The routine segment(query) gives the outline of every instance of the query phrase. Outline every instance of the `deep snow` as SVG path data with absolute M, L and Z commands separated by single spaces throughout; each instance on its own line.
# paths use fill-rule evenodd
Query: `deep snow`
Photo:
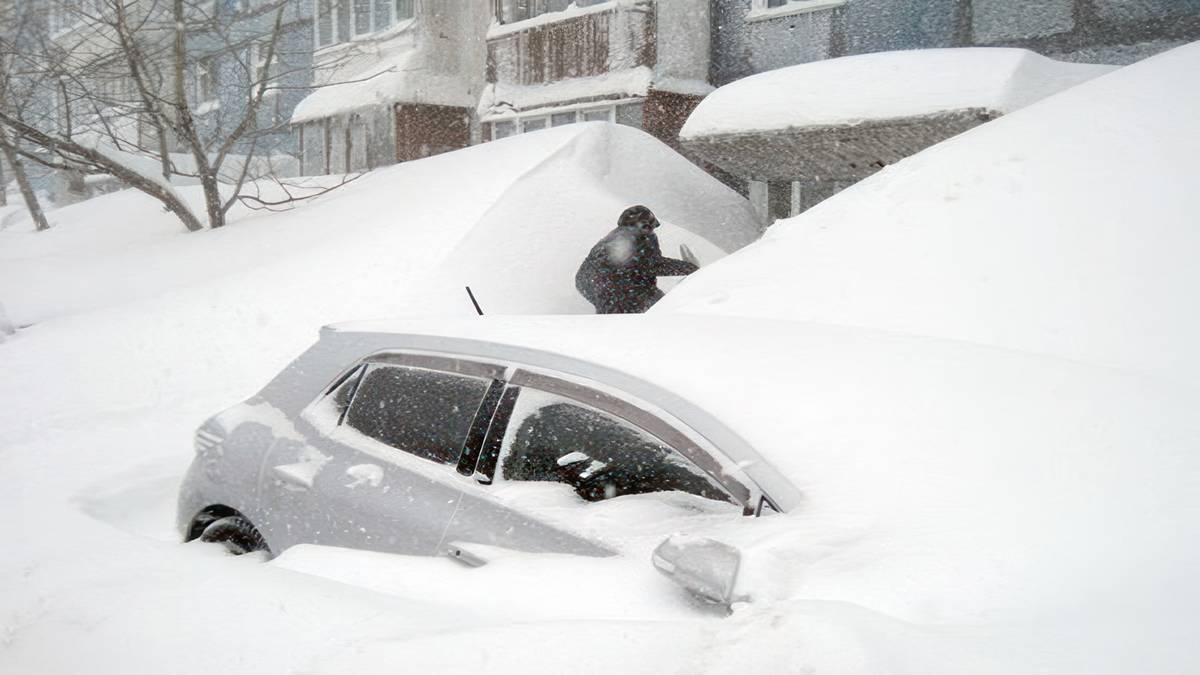
M 765 237 L 733 258 L 695 273 L 654 310 L 800 319 L 955 339 L 1145 371 L 1190 382 L 1200 381 L 1200 314 L 1197 307 L 1200 196 L 1195 159 L 1200 155 L 1200 87 L 1192 86 L 1200 69 L 1200 43 L 1195 43 L 1107 74 L 976 128 L 889 167 L 796 217 L 773 225 Z
M 1149 377 L 1051 358 L 921 338 L 924 333 L 1061 355 L 1046 335 L 1069 334 L 1072 347 L 1111 346 L 1114 320 L 1100 301 L 1049 323 L 1045 311 L 1079 299 L 1062 270 L 1106 279 L 1060 249 L 1046 254 L 1039 232 L 1094 254 L 1101 245 L 1084 235 L 1141 209 L 1174 233 L 1186 232 L 1183 192 L 1163 187 L 1149 153 L 1182 173 L 1196 137 L 1162 134 L 1194 124 L 1196 95 L 1177 84 L 1195 65 L 1196 47 L 1106 77 L 1000 120 L 896 166 L 685 282 L 648 316 L 487 321 L 492 336 L 622 362 L 716 410 L 792 477 L 811 502 L 792 516 L 768 518 L 723 535 L 773 563 L 758 567 L 761 599 L 725 619 L 698 611 L 644 559 L 519 556 L 470 571 L 446 561 L 297 546 L 272 562 L 227 557 L 211 546 L 178 544 L 171 526 L 177 481 L 191 456 L 191 432 L 203 418 L 252 393 L 314 338 L 319 323 L 432 309 L 461 316 L 440 326 L 472 336 L 479 326 L 460 287 L 470 282 L 489 311 L 578 312 L 567 273 L 625 204 L 646 200 L 676 230 L 663 232 L 667 251 L 686 239 L 707 264 L 753 235 L 746 203 L 632 130 L 596 125 L 539 132 L 380 172 L 290 214 L 239 214 L 226 230 L 190 236 L 146 201 L 124 193 L 54 212 L 55 232 L 0 231 L 0 299 L 22 331 L 0 346 L 0 464 L 10 508 L 0 518 L 0 672 L 131 672 L 314 673 L 476 670 L 495 672 L 1181 672 L 1196 672 L 1190 616 L 1196 603 L 1197 437 L 1195 382 L 1145 355 L 1161 342 L 1196 341 L 1184 289 L 1153 308 L 1177 311 L 1160 324 L 1135 311 L 1120 343 Z M 1110 313 L 1124 314 L 1144 278 L 1120 275 L 1154 242 L 1184 248 L 1148 258 L 1163 275 L 1160 291 L 1181 280 L 1189 238 L 1141 239 L 1131 235 L 1103 245 Z M 915 337 L 806 325 L 676 315 L 671 308 L 719 314 L 845 317 Z M 1064 179 L 1054 166 L 1080 167 L 1063 146 L 1084 142 L 1102 155 L 1120 133 L 1123 165 Z M 1077 181 L 1164 197 L 1091 205 Z M 971 263 L 1012 294 L 990 296 Z M 502 255 L 534 247 L 545 268 Z M 750 363 L 746 378 L 706 379 L 709 371 L 735 372 Z M 999 327 L 1041 340 L 995 340 Z M 1015 258 L 1028 288 L 1004 275 Z M 1150 173 L 1121 183 L 1106 177 L 1130 170 Z M 802 366 L 802 375 L 780 387 L 777 376 Z M 1114 362 L 1077 349 L 1070 359 Z M 1091 218 L 1067 219 L 1062 202 Z M 1022 181 L 1057 191 L 1054 199 Z
M 451 561 L 384 561 L 374 585 L 387 584 L 386 594 L 291 572 L 318 568 L 325 576 L 355 580 L 373 563 L 326 552 L 295 550 L 276 563 L 231 559 L 205 546 L 180 546 L 172 524 L 178 482 L 192 455 L 192 432 L 204 418 L 252 394 L 315 339 L 320 325 L 341 320 L 415 313 L 474 314 L 462 287 L 469 283 L 487 311 L 581 312 L 590 308 L 573 290 L 574 269 L 627 205 L 643 201 L 661 214 L 666 251 L 686 242 L 707 263 L 757 236 L 757 224 L 745 201 L 655 140 L 629 127 L 587 124 L 526 135 L 379 171 L 287 213 L 237 211 L 226 229 L 189 234 L 153 202 L 126 191 L 49 212 L 55 229 L 39 234 L 19 222 L 0 232 L 0 301 L 20 330 L 0 345 L 0 474 L 14 480 L 5 490 L 9 505 L 0 523 L 0 672 L 144 672 L 345 672 L 347 660 L 378 647 L 401 651 L 414 638 L 424 654 L 412 660 L 446 658 L 433 645 L 445 631 L 507 635 L 511 625 L 530 624 L 528 634 L 624 643 L 670 633 L 681 643 L 699 641 L 656 624 L 631 624 L 626 619 L 698 621 L 687 602 L 642 560 L 580 563 L 605 583 L 579 588 L 572 571 L 559 581 L 508 574 L 500 593 L 528 597 L 526 604 L 477 602 L 494 571 L 468 577 Z M 405 576 L 425 580 L 411 593 L 389 581 L 392 567 L 409 563 Z M 641 658 L 673 659 L 648 653 L 636 656 L 611 655 L 592 665 L 597 672 Z M 565 651 L 545 655 L 548 670 L 574 656 Z M 561 601 L 568 587 L 589 612 Z M 467 650 L 459 658 L 488 658 L 489 651 Z M 629 564 L 643 573 L 639 581 L 624 572 Z M 195 187 L 181 187 L 188 199 L 199 200 Z
M 703 100 L 688 119 L 680 134 L 684 138 L 786 129 L 796 127 L 849 124 L 966 109 L 981 109 L 1004 114 L 1112 70 L 1112 66 L 1059 62 L 1021 48 L 959 48 L 885 52 L 850 56 L 782 68 L 754 75 L 724 86 Z

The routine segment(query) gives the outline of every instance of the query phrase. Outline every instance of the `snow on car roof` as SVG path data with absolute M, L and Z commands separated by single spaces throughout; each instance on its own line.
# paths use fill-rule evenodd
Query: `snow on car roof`
M 724 86 L 703 100 L 684 125 L 680 137 L 689 139 L 706 136 L 900 118 L 963 109 L 979 109 L 1007 113 L 1112 70 L 1111 66 L 1059 62 L 1020 48 L 962 48 L 883 52 L 839 58 L 783 68 L 748 77 Z
M 1111 579 L 1131 577 L 1149 558 L 1178 573 L 1187 566 L 1191 553 L 1165 534 L 1188 526 L 1187 505 L 1197 504 L 1189 477 L 1200 473 L 1200 423 L 1195 418 L 1196 392 L 1128 374 L 1072 362 L 948 341 L 789 321 L 663 314 L 593 317 L 501 317 L 407 320 L 343 324 L 329 334 L 349 340 L 388 333 L 488 341 L 557 353 L 619 369 L 670 390 L 720 419 L 787 477 L 801 494 L 787 535 L 812 558 L 794 562 L 805 574 L 805 595 L 852 602 L 902 619 L 926 621 L 972 620 L 980 612 L 1018 612 L 1112 592 Z
M 797 217 L 774 224 L 763 238 L 735 256 L 694 273 L 652 310 L 798 319 L 949 338 L 1145 371 L 1200 383 L 1200 314 L 1197 310 L 1200 195 L 1195 164 L 1200 152 L 1200 88 L 1193 86 L 1200 64 L 1200 44 L 1191 44 L 1121 69 L 969 131 L 885 169 Z

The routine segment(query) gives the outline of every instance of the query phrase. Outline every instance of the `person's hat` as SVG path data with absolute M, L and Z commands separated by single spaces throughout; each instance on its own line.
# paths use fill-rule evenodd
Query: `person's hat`
M 641 205 L 637 205 L 628 208 L 622 213 L 618 220 L 618 226 L 645 227 L 655 228 L 659 226 L 658 220 L 650 209 Z

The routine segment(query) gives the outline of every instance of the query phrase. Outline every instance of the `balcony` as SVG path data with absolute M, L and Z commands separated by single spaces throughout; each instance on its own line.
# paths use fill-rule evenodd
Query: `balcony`
M 534 85 L 581 77 L 593 77 L 617 70 L 656 65 L 656 19 L 655 4 L 648 2 L 625 5 L 611 2 L 590 7 L 545 14 L 532 19 L 494 27 L 488 37 L 488 82 L 524 85 Z

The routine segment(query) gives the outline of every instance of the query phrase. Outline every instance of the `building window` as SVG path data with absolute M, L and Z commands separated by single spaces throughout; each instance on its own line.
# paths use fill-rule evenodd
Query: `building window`
M 333 11 L 333 0 L 316 0 L 315 14 L 316 14 L 315 28 L 316 38 L 316 47 L 322 47 L 332 44 L 335 31 L 334 23 L 336 18 Z
M 548 117 L 535 117 L 533 118 L 526 118 L 521 120 L 522 133 L 540 130 L 547 128 L 548 124 Z
M 359 0 L 314 0 L 314 35 L 317 48 L 326 47 L 349 39 L 352 20 L 352 3 Z
M 517 134 L 515 121 L 499 121 L 493 123 L 493 139 L 500 139 Z
M 606 107 L 604 108 L 594 109 L 582 111 L 580 116 L 582 121 L 604 121 L 609 122 L 614 121 L 614 117 L 615 107 Z
M 414 18 L 414 0 L 340 0 L 349 4 L 351 11 L 350 20 L 354 37 L 364 36 L 387 29 L 400 21 Z M 318 47 L 328 43 L 321 42 L 321 35 L 318 35 Z M 330 35 L 334 33 L 331 26 Z
M 201 103 L 216 99 L 216 80 L 217 72 L 215 59 L 211 58 L 206 58 L 199 61 L 196 67 L 196 101 Z
M 634 101 L 625 103 L 568 110 L 548 114 L 543 113 L 504 119 L 490 122 L 493 140 L 522 133 L 582 122 L 599 121 L 616 123 L 637 128 L 642 128 L 643 105 L 641 101 Z
M 60 0 L 49 8 L 47 20 L 49 29 L 52 34 L 70 29 L 89 21 L 94 21 L 100 17 L 106 8 L 105 0 Z
M 749 185 L 749 199 L 752 206 L 764 223 L 768 225 L 778 220 L 796 216 L 804 210 L 803 201 L 803 184 L 798 181 L 773 181 L 767 182 L 751 181 Z

